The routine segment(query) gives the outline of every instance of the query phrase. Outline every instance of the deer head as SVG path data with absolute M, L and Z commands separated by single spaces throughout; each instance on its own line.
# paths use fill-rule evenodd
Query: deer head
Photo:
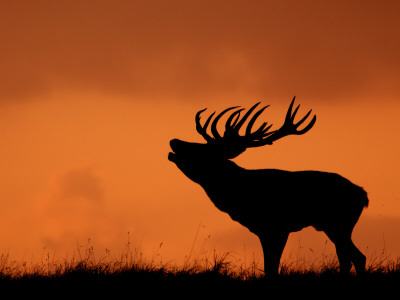
M 240 119 L 240 114 L 246 109 L 237 107 L 230 107 L 224 110 L 215 117 L 212 123 L 211 121 L 215 114 L 215 112 L 211 114 L 202 126 L 200 122 L 200 116 L 206 109 L 200 110 L 196 115 L 195 119 L 197 132 L 206 140 L 207 144 L 185 142 L 177 139 L 171 140 L 170 145 L 173 152 L 169 153 L 168 159 L 176 164 L 182 172 L 195 182 L 199 182 L 199 178 L 203 177 L 205 171 L 211 166 L 219 165 L 225 161 L 235 158 L 242 153 L 248 148 L 270 145 L 275 141 L 287 135 L 300 135 L 305 133 L 312 128 L 316 120 L 316 116 L 313 117 L 309 124 L 299 131 L 298 128 L 309 117 L 311 110 L 298 122 L 294 124 L 294 119 L 300 106 L 299 104 L 292 113 L 295 97 L 294 97 L 287 112 L 284 123 L 279 129 L 270 131 L 272 125 L 265 122 L 256 130 L 252 132 L 252 128 L 257 119 L 261 114 L 269 105 L 261 108 L 251 117 L 246 127 L 244 136 L 238 133 L 247 120 L 260 103 L 257 103 L 253 106 Z M 232 111 L 225 124 L 225 133 L 221 136 L 218 131 L 217 126 L 218 122 L 228 111 Z M 211 124 L 211 136 L 207 132 L 207 128 Z

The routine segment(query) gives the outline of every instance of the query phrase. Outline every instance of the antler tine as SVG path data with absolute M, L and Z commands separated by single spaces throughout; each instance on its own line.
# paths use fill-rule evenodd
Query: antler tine
M 271 143 L 285 136 L 293 134 L 294 135 L 300 135 L 305 133 L 312 128 L 316 121 L 316 115 L 305 128 L 301 130 L 296 129 L 310 116 L 312 109 L 298 122 L 294 124 L 294 119 L 298 110 L 300 105 L 297 106 L 293 113 L 292 112 L 293 105 L 296 97 L 294 97 L 288 109 L 285 119 L 284 124 L 279 129 L 274 131 L 270 133 L 263 139 L 252 144 L 251 148 L 252 147 L 260 146 L 268 144 L 273 144 Z
M 214 139 L 219 139 L 223 138 L 219 135 L 217 128 L 217 124 L 220 118 L 227 112 L 233 109 L 238 108 L 238 106 L 234 106 L 236 107 L 231 107 L 226 109 L 216 116 L 212 124 L 211 125 L 211 131 L 214 137 Z
M 260 103 L 260 102 L 252 106 L 244 116 L 240 120 L 240 112 L 244 110 L 243 108 L 238 110 L 231 114 L 226 123 L 225 128 L 226 130 L 223 137 L 230 136 L 235 136 L 239 137 L 239 131 L 242 126 L 246 120 Z M 245 136 L 241 137 L 242 138 L 248 140 L 261 138 L 265 134 L 265 127 L 267 124 L 266 122 L 261 125 L 259 129 L 252 133 L 251 132 L 252 127 L 258 117 L 269 105 L 259 110 L 255 114 L 250 120 L 246 129 Z M 232 121 L 236 116 L 236 119 L 232 125 Z M 269 126 L 266 130 L 267 130 L 272 126 Z
M 227 119 L 225 127 L 227 129 L 231 128 L 236 126 L 237 123 L 239 118 L 240 118 L 240 113 L 245 109 L 243 108 L 241 109 L 240 109 L 231 114 L 229 118 Z M 232 125 L 232 121 L 235 116 L 237 117 L 233 123 Z
M 204 139 L 208 142 L 214 141 L 213 140 L 213 138 L 207 134 L 207 130 L 206 130 L 211 120 L 215 113 L 214 111 L 208 118 L 204 125 L 205 126 L 201 126 L 200 119 L 200 114 L 206 110 L 208 108 L 206 108 L 197 112 L 195 119 L 196 125 L 196 129 L 199 134 L 203 136 Z
M 234 128 L 234 129 L 237 134 L 244 123 L 250 115 L 254 110 L 261 102 L 259 102 L 257 103 L 251 107 L 239 122 Z
M 316 116 L 314 116 L 309 124 L 303 129 L 299 131 L 297 131 L 297 134 L 300 135 L 305 133 L 311 129 L 314 125 L 316 121 Z M 310 110 L 308 114 L 299 122 L 296 124 L 299 125 L 308 117 L 312 110 Z
M 295 123 L 294 122 L 295 117 L 300 106 L 300 105 L 297 106 L 293 113 L 291 113 L 291 110 L 293 106 L 294 100 L 295 102 L 295 97 L 294 97 L 288 110 L 286 117 L 285 122 L 281 129 L 290 132 L 289 134 L 292 134 L 299 135 L 303 134 L 313 127 L 314 124 L 316 120 L 316 116 L 314 116 L 310 123 L 303 129 L 301 130 L 297 130 L 298 127 L 308 118 L 312 111 L 311 109 L 299 122 Z
M 251 130 L 256 120 L 259 116 L 265 109 L 269 107 L 269 105 L 267 105 L 254 114 L 254 115 L 249 122 L 247 127 L 246 130 L 246 136 L 251 134 Z M 261 125 L 261 127 L 256 131 L 262 130 L 264 130 L 260 128 L 267 126 L 265 125 L 267 124 L 266 122 Z
M 234 129 L 237 124 L 238 120 L 239 120 L 241 111 L 245 110 L 242 108 L 232 113 L 227 120 L 225 126 L 225 130 L 224 137 L 234 135 Z M 236 116 L 236 118 L 233 122 L 233 124 L 232 125 L 232 121 L 235 116 Z
M 294 119 L 300 106 L 300 105 L 297 106 L 293 113 L 292 112 L 293 105 L 295 100 L 295 98 L 294 96 L 291 102 L 287 112 L 286 115 L 285 119 L 285 123 L 293 122 Z
M 269 130 L 272 126 L 272 124 L 267 127 L 266 128 L 267 122 L 265 122 L 260 128 L 253 133 L 251 135 L 252 139 L 250 140 L 261 140 L 266 137 L 269 136 L 275 132 L 268 132 Z

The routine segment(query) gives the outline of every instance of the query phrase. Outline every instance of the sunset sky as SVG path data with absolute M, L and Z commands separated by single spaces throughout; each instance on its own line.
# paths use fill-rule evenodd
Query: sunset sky
M 399 123 L 400 101 L 400 1 L 161 1 L 40 1 L 0 1 L 0 126 L 2 134 L 0 141 L 0 253 L 9 252 L 14 259 L 40 260 L 44 252 L 49 251 L 61 258 L 73 255 L 78 247 L 86 247 L 89 239 L 99 257 L 109 250 L 116 255 L 126 250 L 127 240 L 147 257 L 179 263 L 186 257 L 215 251 L 222 253 L 228 251 L 247 264 L 253 259 L 262 261 L 261 250 L 257 237 L 214 207 L 200 186 L 190 181 L 167 159 L 170 140 L 174 138 L 196 142 L 204 142 L 195 129 L 195 113 L 204 108 L 211 112 L 238 105 L 248 108 L 258 101 L 270 106 L 259 118 L 280 127 L 293 95 L 301 106 L 299 116 L 311 109 L 318 117 L 315 125 L 306 135 L 287 137 L 269 146 L 248 150 L 233 161 L 245 168 L 275 168 L 289 170 L 317 170 L 339 173 L 367 191 L 371 201 L 354 230 L 353 241 L 368 258 L 384 253 L 400 257 L 400 158 Z M 310 228 L 291 235 L 284 253 L 284 259 L 294 259 L 300 255 L 316 260 L 333 249 L 326 236 Z

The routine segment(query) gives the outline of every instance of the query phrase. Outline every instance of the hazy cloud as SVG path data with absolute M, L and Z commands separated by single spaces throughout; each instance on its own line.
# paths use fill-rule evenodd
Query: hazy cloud
M 93 169 L 89 168 L 79 169 L 73 170 L 64 175 L 60 180 L 59 185 L 59 197 L 64 200 L 73 200 L 90 201 L 100 205 L 104 198 L 104 192 L 102 187 L 100 178 L 96 175 Z
M 89 166 L 69 170 L 57 177 L 53 181 L 36 199 L 34 212 L 35 224 L 31 229 L 31 233 L 36 236 L 37 240 L 47 247 L 58 250 L 69 249 L 79 243 L 85 244 L 89 238 L 103 249 L 117 243 L 126 232 L 124 221 L 121 216 L 115 217 L 113 213 L 107 210 L 107 205 L 105 199 L 105 193 L 101 178 L 96 169 Z
M 400 75 L 400 22 L 398 15 L 399 1 L 371 2 L 346 1 L 340 2 L 251 1 L 247 3 L 227 1 L 120 1 L 116 2 L 100 1 L 36 1 L 22 5 L 16 2 L 2 4 L 0 21 L 2 45 L 0 52 L 1 79 L 0 100 L 43 96 L 55 89 L 95 90 L 106 93 L 115 93 L 166 96 L 208 96 L 216 94 L 254 93 L 258 95 L 300 95 L 325 98 L 372 92 L 398 92 L 397 79 Z

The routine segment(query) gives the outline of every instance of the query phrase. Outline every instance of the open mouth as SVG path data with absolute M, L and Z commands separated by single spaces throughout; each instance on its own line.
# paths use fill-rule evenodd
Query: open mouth
M 176 147 L 177 140 L 175 139 L 170 141 L 171 152 L 170 153 L 169 151 L 168 158 L 170 161 L 175 163 L 176 161 L 176 155 L 175 151 L 177 150 L 173 149 Z
M 169 151 L 168 158 L 171 162 L 175 162 L 175 160 L 176 154 L 172 152 L 170 152 Z

